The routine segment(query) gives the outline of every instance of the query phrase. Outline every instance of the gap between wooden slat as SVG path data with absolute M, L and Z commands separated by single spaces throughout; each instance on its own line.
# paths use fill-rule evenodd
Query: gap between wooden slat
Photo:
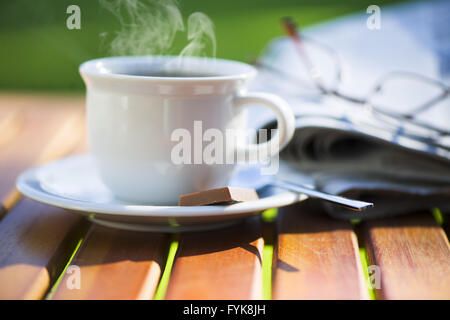
M 448 240 L 450 239 L 450 214 L 442 211 L 438 208 L 433 208 L 432 211 L 433 216 L 437 223 L 441 226 L 444 231 L 446 235 Z
M 444 217 L 440 209 L 438 208 L 433 208 L 432 210 L 432 214 L 436 222 L 441 226 L 445 225 L 444 224 Z
M 276 227 L 275 223 L 278 213 L 278 208 L 273 208 L 267 210 L 262 213 L 263 229 L 263 233 L 264 245 L 262 257 L 262 299 L 267 300 L 272 300 L 272 278 L 274 262 L 275 255 L 274 254 L 276 238 Z
M 349 222 L 353 225 L 353 229 L 356 235 L 358 242 L 360 263 L 362 271 L 364 276 L 365 282 L 365 287 L 367 291 L 368 297 L 371 300 L 377 300 L 375 289 L 371 285 L 369 270 L 370 261 L 365 244 L 364 239 L 363 233 L 361 229 L 361 220 L 357 219 Z
M 49 290 L 45 296 L 45 300 L 51 300 L 53 296 L 55 291 L 58 287 L 67 271 L 67 270 L 73 259 L 75 255 L 78 251 L 84 239 L 84 234 L 76 243 L 74 248 L 64 267 L 60 270 L 59 275 L 56 279 L 53 284 L 49 286 Z
M 450 240 L 450 212 L 441 212 L 443 219 L 443 224 L 442 226 L 446 234 L 448 239 Z
M 161 277 L 159 282 L 153 300 L 164 300 L 169 282 L 171 273 L 178 248 L 179 244 L 180 234 L 175 233 L 171 235 L 169 247 L 165 266 Z

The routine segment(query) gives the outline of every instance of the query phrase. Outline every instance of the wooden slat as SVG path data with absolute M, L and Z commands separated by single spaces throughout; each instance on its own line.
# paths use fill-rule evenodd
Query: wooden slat
M 79 141 L 84 130 L 83 97 L 57 97 L 35 96 L 22 96 L 0 95 L 0 102 L 0 146 L 0 171 L 1 175 L 0 186 L 0 203 L 3 214 L 13 206 L 21 196 L 15 188 L 15 180 L 19 173 L 31 166 L 43 163 L 65 155 L 71 151 Z
M 372 264 L 379 266 L 381 273 L 381 289 L 377 291 L 377 296 L 382 299 L 450 299 L 450 248 L 448 240 L 443 230 L 437 223 L 430 213 L 422 212 L 388 219 L 376 220 L 364 223 L 364 228 L 369 256 Z
M 21 128 L 23 124 L 23 119 L 21 110 L 14 108 L 10 109 L 0 108 L 0 147 L 1 147 L 13 138 L 19 133 Z
M 450 239 L 450 221 L 448 221 L 444 223 L 443 227 L 446 234 L 447 235 L 447 239 Z
M 262 252 L 264 243 L 261 234 L 261 225 L 259 217 L 254 217 L 236 226 L 218 230 L 193 233 L 187 233 L 182 235 L 169 283 L 166 299 L 262 299 L 262 281 L 261 266 Z
M 79 216 L 57 208 L 47 206 L 28 199 L 22 199 L 0 223 L 0 299 L 39 299 L 43 297 L 52 282 L 56 280 L 58 274 L 64 266 L 75 246 L 78 238 L 83 229 L 83 223 Z
M 59 97 L 8 95 L 1 94 L 0 99 L 0 167 L 0 203 L 3 215 L 10 209 L 9 213 L 0 221 L 0 299 L 36 299 L 43 298 L 49 288 L 59 275 L 73 251 L 79 239 L 85 231 L 87 224 L 80 216 L 27 199 L 20 200 L 20 194 L 15 188 L 15 179 L 21 171 L 31 166 L 45 162 L 66 154 L 75 148 L 83 148 L 85 142 L 80 140 L 84 133 L 83 105 L 81 97 Z
M 164 264 L 168 246 L 168 236 L 162 234 L 125 231 L 93 225 L 81 247 L 72 261 L 71 266 L 79 266 L 80 288 L 78 289 L 67 285 L 71 280 L 72 273 L 67 273 L 60 283 L 52 299 L 151 299 L 157 286 Z
M 308 200 L 300 204 L 281 209 L 277 218 L 278 244 L 275 252 L 274 265 L 273 299 L 368 299 L 368 292 L 365 283 L 360 262 L 358 244 L 356 236 L 348 222 L 331 219 L 311 201 Z

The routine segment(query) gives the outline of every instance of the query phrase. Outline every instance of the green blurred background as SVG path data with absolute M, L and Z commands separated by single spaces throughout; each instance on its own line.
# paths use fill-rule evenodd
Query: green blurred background
M 109 55 L 108 44 L 115 32 L 121 28 L 116 17 L 99 5 L 99 0 L 0 0 L 0 90 L 13 90 L 68 91 L 79 92 L 83 90 L 84 86 L 78 73 L 78 67 L 83 61 Z M 268 42 L 275 37 L 283 35 L 279 19 L 284 16 L 294 16 L 302 27 L 354 12 L 364 12 L 374 1 L 348 0 L 220 0 L 179 0 L 179 5 L 185 21 L 191 12 L 200 11 L 207 14 L 214 21 L 217 41 L 217 57 L 237 60 L 248 62 L 257 56 Z M 70 30 L 66 28 L 67 7 L 73 3 L 81 8 L 81 30 Z M 180 34 L 176 39 L 172 53 L 177 54 L 182 46 L 186 44 L 186 35 Z M 397 1 L 377 1 L 377 5 L 381 7 Z M 106 37 L 100 35 L 107 33 Z

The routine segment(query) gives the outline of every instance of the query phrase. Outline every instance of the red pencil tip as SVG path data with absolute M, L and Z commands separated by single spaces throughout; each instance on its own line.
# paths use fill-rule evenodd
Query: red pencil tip
M 297 31 L 297 26 L 294 20 L 290 17 L 283 17 L 282 20 L 282 22 L 287 34 L 292 37 L 299 38 L 299 35 Z

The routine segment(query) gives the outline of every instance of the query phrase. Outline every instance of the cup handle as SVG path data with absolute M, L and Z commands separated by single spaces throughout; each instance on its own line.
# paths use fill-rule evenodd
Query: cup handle
M 291 108 L 285 100 L 273 94 L 251 92 L 234 98 L 234 107 L 237 108 L 247 107 L 251 105 L 263 105 L 271 109 L 276 115 L 278 125 L 276 134 L 268 141 L 262 143 L 256 144 L 237 145 L 236 147 L 238 154 L 242 153 L 246 156 L 253 157 L 253 159 L 260 159 L 257 155 L 263 155 L 271 157 L 278 153 L 291 139 L 293 136 L 295 128 L 295 118 Z

